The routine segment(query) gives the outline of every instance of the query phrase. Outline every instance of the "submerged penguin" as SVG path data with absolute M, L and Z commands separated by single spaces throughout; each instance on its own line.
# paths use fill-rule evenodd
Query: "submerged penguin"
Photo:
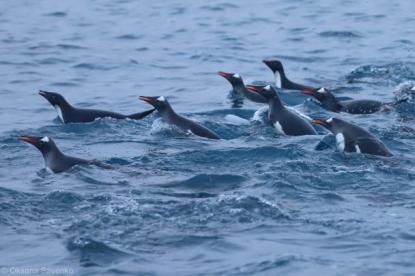
M 217 74 L 223 77 L 227 80 L 228 80 L 232 87 L 235 92 L 252 101 L 258 103 L 267 103 L 267 101 L 264 97 L 259 94 L 252 91 L 246 88 L 242 78 L 239 74 L 233 73 L 228 73 L 220 71 Z
M 326 120 L 316 119 L 311 122 L 314 124 L 320 125 L 331 131 L 335 136 L 337 149 L 340 151 L 362 153 L 389 157 L 393 155 L 386 146 L 379 140 L 373 135 L 366 130 L 360 127 L 337 118 L 330 118 Z
M 275 84 L 277 88 L 279 88 L 289 90 L 296 90 L 315 89 L 312 87 L 296 83 L 288 79 L 286 75 L 282 64 L 281 61 L 277 60 L 263 60 L 263 61 L 272 71 L 275 77 Z
M 25 142 L 29 143 L 33 145 L 42 153 L 45 163 L 46 169 L 55 173 L 59 173 L 67 170 L 72 167 L 76 165 L 91 164 L 96 164 L 96 161 L 91 161 L 74 157 L 68 156 L 62 153 L 56 145 L 52 139 L 47 136 L 42 137 L 38 137 L 23 135 L 20 139 Z
M 174 111 L 169 103 L 165 97 L 161 96 L 152 97 L 148 96 L 140 96 L 139 99 L 148 103 L 155 107 L 160 114 L 163 120 L 167 123 L 175 125 L 185 132 L 190 132 L 198 136 L 199 136 L 211 139 L 220 139 L 220 137 L 214 132 L 205 127 L 178 114 Z
M 129 115 L 125 115 L 118 113 L 107 111 L 91 109 L 83 109 L 74 107 L 68 103 L 64 97 L 58 93 L 53 92 L 49 92 L 40 90 L 39 94 L 45 98 L 57 111 L 59 117 L 63 123 L 78 123 L 91 122 L 98 118 L 110 117 L 117 119 L 124 119 L 128 118 L 138 120 L 142 119 L 154 111 L 155 109 Z
M 323 108 L 333 112 L 346 112 L 352 114 L 367 114 L 374 113 L 381 110 L 385 104 L 379 101 L 373 100 L 357 100 L 339 101 L 330 91 L 325 88 L 318 89 L 307 89 L 303 90 L 303 93 L 311 96 L 318 100 Z
M 313 135 L 318 134 L 314 128 L 311 123 L 299 115 L 291 111 L 284 106 L 277 93 L 275 89 L 269 85 L 265 86 L 266 87 L 249 85 L 248 84 L 247 88 L 255 92 L 260 94 L 267 99 L 269 107 L 268 110 L 268 115 L 271 125 L 276 128 L 277 131 L 282 134 L 294 136 L 305 135 Z

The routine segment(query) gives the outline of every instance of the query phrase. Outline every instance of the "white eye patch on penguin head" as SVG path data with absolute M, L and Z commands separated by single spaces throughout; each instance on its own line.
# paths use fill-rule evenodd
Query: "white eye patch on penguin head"
M 46 136 L 41 139 L 39 140 L 45 143 L 49 143 L 50 140 L 49 137 Z
M 156 99 L 159 101 L 165 102 L 166 100 L 164 96 L 161 96 Z

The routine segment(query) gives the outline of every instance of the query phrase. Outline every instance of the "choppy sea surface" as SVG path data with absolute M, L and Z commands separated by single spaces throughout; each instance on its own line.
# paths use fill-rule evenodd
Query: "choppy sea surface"
M 413 1 L 304 0 L 288 1 L 145 1 L 121 0 L 86 1 L 18 0 L 0 2 L 0 270 L 6 276 L 22 269 L 42 269 L 31 272 L 84 275 L 407 275 L 415 274 L 415 114 L 412 88 L 415 80 L 414 29 Z M 242 107 L 234 108 L 229 96 L 231 86 L 215 72 L 221 70 L 239 73 L 247 82 L 273 83 L 272 72 L 261 61 L 265 58 L 280 58 L 290 79 L 301 83 L 332 88 L 339 97 L 359 99 L 367 98 L 390 102 L 405 98 L 407 102 L 390 111 L 367 115 L 333 114 L 370 130 L 395 154 L 391 159 L 336 152 L 332 146 L 316 147 L 327 133 L 321 128 L 318 136 L 282 137 L 260 120 L 251 120 L 260 105 L 245 101 Z M 40 89 L 61 92 L 73 105 L 129 113 L 147 110 L 149 105 L 136 99 L 140 95 L 166 95 L 175 110 L 215 130 L 224 139 L 216 141 L 185 135 L 166 125 L 154 114 L 141 121 L 104 119 L 84 124 L 61 124 L 54 109 L 36 92 Z M 62 174 L 50 174 L 44 168 L 42 155 L 33 147 L 18 140 L 21 134 L 51 136 L 65 153 L 85 158 L 102 160 L 113 168 L 105 169 L 93 166 L 76 167 Z M 287 104 L 312 117 L 334 116 L 297 91 L 282 91 L 281 96 Z

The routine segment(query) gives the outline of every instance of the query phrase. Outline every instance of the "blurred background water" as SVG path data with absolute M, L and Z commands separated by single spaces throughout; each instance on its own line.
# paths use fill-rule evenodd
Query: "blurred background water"
M 414 37 L 414 5 L 412 1 L 328 1 L 281 1 L 147 1 L 119 0 L 88 1 L 19 0 L 0 2 L 0 148 L 0 248 L 2 268 L 23 267 L 71 268 L 76 275 L 203 275 L 279 274 L 312 275 L 393 275 L 414 273 L 415 209 L 414 106 L 411 89 L 415 80 Z M 291 79 L 304 84 L 330 87 L 341 97 L 374 99 L 390 102 L 402 97 L 410 99 L 401 109 L 369 115 L 335 115 L 367 128 L 384 142 L 395 155 L 387 159 L 335 152 L 332 147 L 318 152 L 315 148 L 326 132 L 314 137 L 281 137 L 263 123 L 252 121 L 245 125 L 229 120 L 229 113 L 249 120 L 260 106 L 246 101 L 242 108 L 233 108 L 228 98 L 230 85 L 215 73 L 219 70 L 237 72 L 247 81 L 273 82 L 272 72 L 260 61 L 274 57 L 282 60 Z M 183 135 L 163 124 L 156 114 L 141 121 L 102 119 L 92 123 L 61 125 L 52 107 L 36 93 L 39 89 L 60 92 L 74 105 L 130 113 L 146 110 L 149 106 L 137 99 L 138 95 L 165 95 L 177 111 L 214 129 L 224 140 L 214 141 Z M 44 170 L 42 157 L 37 150 L 18 140 L 20 134 L 50 135 L 67 154 L 104 161 L 114 168 L 76 167 L 62 174 L 50 174 Z M 297 92 L 284 92 L 284 99 L 311 117 L 334 116 Z

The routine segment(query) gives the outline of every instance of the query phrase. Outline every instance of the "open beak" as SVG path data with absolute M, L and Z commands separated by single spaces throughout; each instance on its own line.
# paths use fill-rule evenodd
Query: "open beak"
M 139 99 L 150 104 L 153 104 L 155 101 L 154 97 L 146 96 L 139 96 L 138 99 Z
M 233 75 L 232 73 L 228 73 L 221 71 L 219 71 L 218 74 L 219 75 L 225 78 L 226 79 L 230 79 Z
M 304 89 L 303 92 L 303 94 L 314 96 L 318 93 L 317 91 L 310 89 Z
M 42 96 L 47 99 L 48 99 L 48 92 L 47 91 L 39 90 L 39 93 L 38 94 Z
M 20 137 L 20 141 L 21 140 L 25 142 L 29 143 L 33 145 L 37 144 L 37 139 L 34 137 L 29 136 L 25 135 L 23 135 Z
M 39 95 L 44 96 L 48 95 L 47 94 L 47 92 L 42 90 L 39 90 Z
M 45 98 L 50 104 L 54 105 L 54 103 L 51 98 L 52 98 L 51 94 L 49 94 L 51 93 L 43 90 L 39 90 L 39 93 L 38 94 Z
M 320 125 L 324 127 L 327 127 L 328 125 L 328 124 L 325 120 L 319 119 L 315 119 L 310 122 L 313 124 Z

